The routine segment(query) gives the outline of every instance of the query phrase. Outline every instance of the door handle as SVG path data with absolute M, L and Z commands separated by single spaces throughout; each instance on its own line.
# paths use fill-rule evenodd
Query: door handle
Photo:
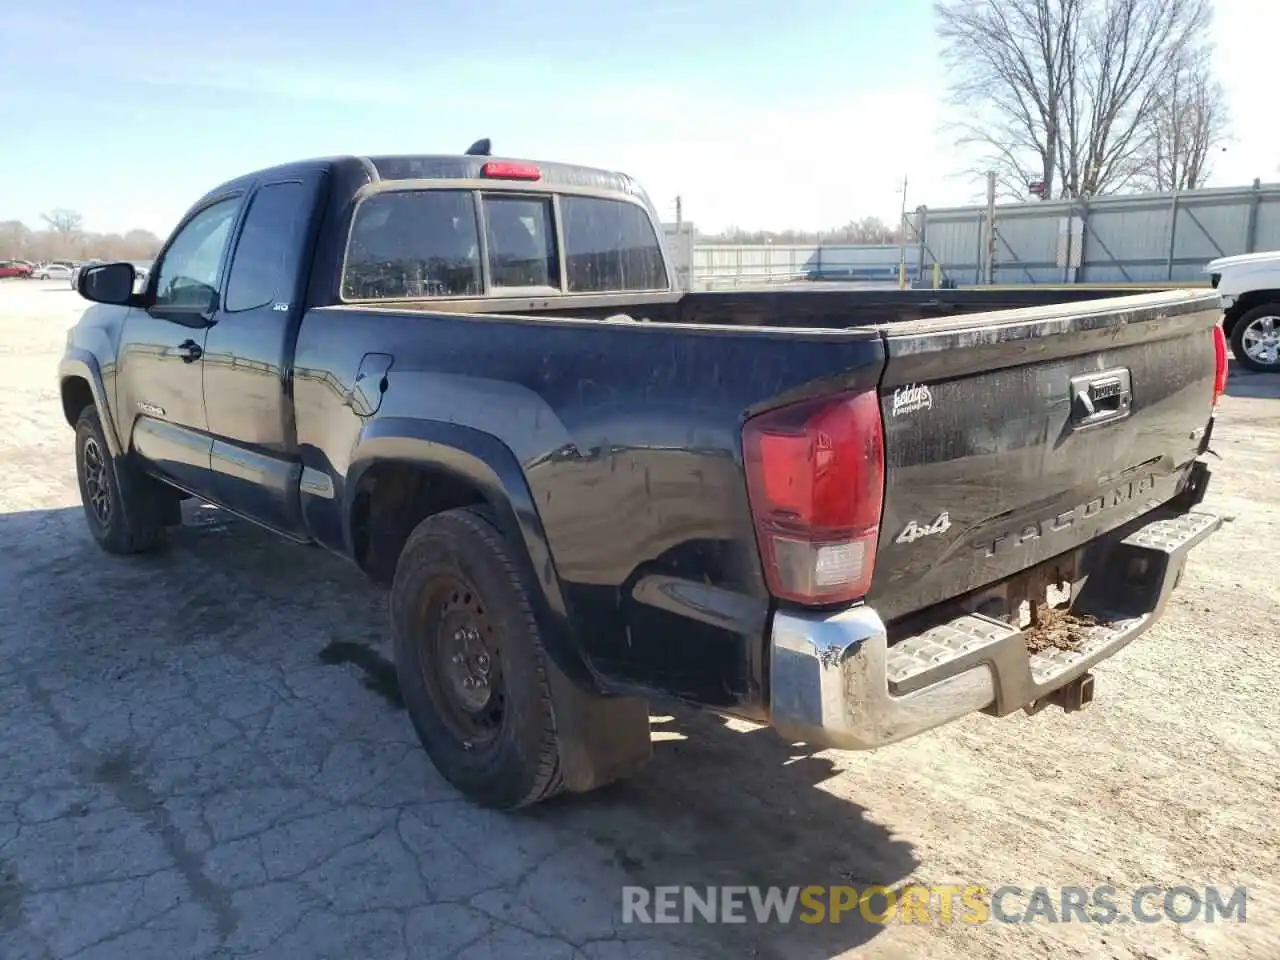
M 1074 429 L 1080 429 L 1128 417 L 1132 408 L 1132 386 L 1130 370 L 1123 368 L 1095 374 L 1079 376 L 1071 379 L 1072 409 L 1070 420 Z
M 185 363 L 190 363 L 199 359 L 203 353 L 201 346 L 191 339 L 187 339 L 176 348 Z

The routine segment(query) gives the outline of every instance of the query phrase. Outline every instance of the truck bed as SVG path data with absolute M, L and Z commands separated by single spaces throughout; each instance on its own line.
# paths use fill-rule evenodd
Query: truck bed
M 663 294 L 618 294 L 593 298 L 575 297 L 570 305 L 562 299 L 497 297 L 457 300 L 428 300 L 388 302 L 387 307 L 400 309 L 576 318 L 600 318 L 623 314 L 656 322 L 701 325 L 839 329 L 964 316 L 971 314 L 1042 307 L 1054 309 L 1079 303 L 1171 293 L 1164 287 L 982 287 L 958 289 L 900 289 L 833 287 L 817 283 L 804 286 Z

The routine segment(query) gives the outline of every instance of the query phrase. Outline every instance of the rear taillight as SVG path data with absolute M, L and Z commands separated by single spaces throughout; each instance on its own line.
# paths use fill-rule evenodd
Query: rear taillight
M 1221 325 L 1216 325 L 1213 333 L 1216 365 L 1213 400 L 1213 405 L 1216 407 L 1220 397 L 1225 390 L 1228 374 L 1227 345 L 1224 330 Z
M 744 454 L 749 498 L 767 584 L 773 596 L 803 604 L 847 602 L 865 596 L 872 579 L 883 500 L 884 472 L 883 437 L 879 403 L 875 390 L 802 402 L 761 414 L 747 421 L 743 430 Z

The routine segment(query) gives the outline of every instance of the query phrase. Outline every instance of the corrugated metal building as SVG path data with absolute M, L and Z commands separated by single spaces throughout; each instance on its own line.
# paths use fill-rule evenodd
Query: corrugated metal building
M 1204 265 L 1214 257 L 1280 248 L 1280 184 L 1255 183 L 1251 186 L 1098 198 L 1088 201 L 1054 201 L 996 205 L 994 244 L 987 224 L 988 210 L 983 206 L 918 210 L 909 218 L 917 235 L 906 249 L 907 274 L 915 285 L 930 286 L 937 263 L 943 281 L 967 284 L 1205 282 Z M 896 281 L 902 252 L 898 246 L 800 245 L 684 245 L 680 251 L 683 274 L 692 286 L 702 288 L 811 279 Z
M 994 260 L 987 271 L 989 240 L 986 206 L 919 210 L 913 217 L 925 271 L 941 263 L 944 274 L 962 284 L 989 282 L 999 283 L 1142 282 L 1205 281 L 1204 265 L 1215 257 L 1280 248 L 1280 184 L 1256 184 L 1252 186 L 1099 198 L 1088 201 L 1052 201 L 996 206 Z

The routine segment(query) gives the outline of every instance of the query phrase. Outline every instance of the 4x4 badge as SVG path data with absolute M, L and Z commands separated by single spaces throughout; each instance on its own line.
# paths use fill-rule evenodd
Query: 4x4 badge
M 948 530 L 951 525 L 948 512 L 944 511 L 929 524 L 921 525 L 914 520 L 910 521 L 902 531 L 895 539 L 895 543 L 910 543 L 927 536 L 939 534 Z

